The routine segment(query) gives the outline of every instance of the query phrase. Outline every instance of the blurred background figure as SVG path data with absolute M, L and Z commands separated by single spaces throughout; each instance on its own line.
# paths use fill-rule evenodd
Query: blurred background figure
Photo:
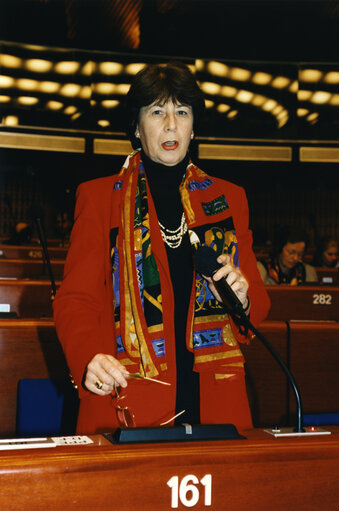
M 306 282 L 318 282 L 317 274 L 314 267 L 305 263 L 302 261 L 306 248 L 308 240 L 308 236 L 303 229 L 295 227 L 286 227 L 279 230 L 276 237 L 272 254 L 268 257 L 258 261 L 258 268 L 265 285 L 287 284 L 292 285 L 302 285 Z
M 24 222 L 18 222 L 13 229 L 11 235 L 9 239 L 4 241 L 3 244 L 14 245 L 30 245 L 32 240 L 32 227 L 28 223 Z
M 338 241 L 329 236 L 325 236 L 320 239 L 316 247 L 312 264 L 316 267 L 339 268 L 339 262 L 338 251 L 339 253 Z

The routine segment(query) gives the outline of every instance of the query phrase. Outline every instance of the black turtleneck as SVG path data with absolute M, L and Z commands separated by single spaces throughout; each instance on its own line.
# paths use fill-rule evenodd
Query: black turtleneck
M 174 249 L 165 244 L 174 295 L 175 310 L 174 314 L 175 328 L 175 342 L 177 379 L 176 412 L 186 409 L 186 413 L 177 418 L 178 423 L 187 422 L 193 424 L 200 423 L 199 384 L 199 375 L 193 371 L 193 354 L 186 349 L 186 327 L 190 295 L 192 287 L 193 271 L 192 253 L 188 233 L 186 233 L 180 246 Z M 174 230 L 180 226 L 183 210 L 179 189 L 180 184 L 185 173 L 189 160 L 188 154 L 180 163 L 174 166 L 167 166 L 153 161 L 142 151 L 141 156 L 159 222 L 168 229 Z

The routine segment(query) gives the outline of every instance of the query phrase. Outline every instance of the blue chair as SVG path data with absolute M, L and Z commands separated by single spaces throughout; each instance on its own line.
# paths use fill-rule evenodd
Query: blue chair
M 303 423 L 306 427 L 307 426 L 338 425 L 339 423 L 339 413 L 333 413 L 327 412 L 329 413 L 320 413 L 308 414 L 304 414 L 303 419 Z
M 17 393 L 17 408 L 16 435 L 20 437 L 26 437 L 68 435 L 74 435 L 76 431 L 76 425 L 79 403 L 77 393 L 70 381 L 63 380 L 41 379 L 28 379 L 19 379 Z

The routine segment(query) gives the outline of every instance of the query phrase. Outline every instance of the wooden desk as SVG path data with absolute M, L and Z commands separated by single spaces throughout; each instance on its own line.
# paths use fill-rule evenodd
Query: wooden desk
M 330 284 L 339 285 L 339 269 L 337 268 L 329 268 L 321 267 L 317 268 L 316 269 L 316 270 L 318 277 L 320 283 L 326 284 Z
M 47 280 L 49 279 L 49 275 L 47 265 L 40 259 L 4 259 L 0 258 L 0 277 L 23 278 L 33 278 L 31 279 L 42 277 Z M 61 260 L 52 260 L 50 261 L 54 279 L 63 279 L 64 260 L 60 259 Z
M 339 286 L 299 286 L 278 285 L 274 286 L 265 286 L 271 300 L 271 308 L 267 320 L 328 320 L 339 321 Z
M 309 323 L 290 322 L 290 368 L 297 382 L 301 396 L 304 413 L 314 413 L 339 412 L 339 323 L 331 323 L 307 322 Z M 295 400 L 293 395 L 290 399 L 292 412 L 295 411 Z
M 51 285 L 49 281 L 42 280 L 20 279 L 11 280 L 9 279 L 0 279 L 0 304 L 9 304 L 11 312 L 16 312 L 19 317 L 26 318 L 52 317 Z M 60 282 L 56 282 L 57 288 Z
M 241 349 L 244 355 L 246 362 L 246 378 L 247 390 L 253 421 L 255 427 L 273 426 L 277 424 L 282 425 L 286 424 L 287 419 L 288 401 L 288 393 L 286 377 L 275 360 L 259 339 L 255 338 L 250 345 L 241 345 Z M 287 364 L 288 341 L 287 332 L 287 324 L 283 321 L 265 321 L 260 326 L 259 330 L 271 344 L 281 357 L 283 361 Z
M 43 259 L 44 257 L 42 248 L 38 245 L 19 246 L 13 245 L 0 244 L 0 257 L 11 259 Z M 68 248 L 65 247 L 51 246 L 48 241 L 48 250 L 50 259 L 60 259 L 64 260 L 67 254 Z
M 17 385 L 20 378 L 40 378 L 67 379 L 69 374 L 68 367 L 60 344 L 57 337 L 53 320 L 28 320 L 0 319 L 0 437 L 14 436 L 16 427 L 16 413 Z
M 260 430 L 246 431 L 247 440 L 218 441 L 126 446 L 107 445 L 102 436 L 94 437 L 95 445 L 21 451 L 0 451 L 0 475 L 1 481 L 0 508 L 7 511 L 61 511 L 131 511 L 135 510 L 160 511 L 174 509 L 187 509 L 180 498 L 176 508 L 174 502 L 177 492 L 173 486 L 177 476 L 183 499 L 192 500 L 192 491 L 185 492 L 184 477 L 188 476 L 198 478 L 195 486 L 196 504 L 190 507 L 195 510 L 280 511 L 336 510 L 339 499 L 338 471 L 339 453 L 339 435 L 337 427 L 331 427 L 332 435 L 320 437 L 274 438 Z M 211 488 L 211 505 L 204 505 L 207 499 Z

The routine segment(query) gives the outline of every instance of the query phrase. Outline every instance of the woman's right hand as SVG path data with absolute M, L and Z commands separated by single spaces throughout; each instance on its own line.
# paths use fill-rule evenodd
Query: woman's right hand
M 110 394 L 115 388 L 119 386 L 123 388 L 127 386 L 127 378 L 129 373 L 125 367 L 117 359 L 110 355 L 100 353 L 95 355 L 88 365 L 86 371 L 84 382 L 84 386 L 90 391 L 101 396 Z M 101 388 L 99 388 L 102 382 Z

